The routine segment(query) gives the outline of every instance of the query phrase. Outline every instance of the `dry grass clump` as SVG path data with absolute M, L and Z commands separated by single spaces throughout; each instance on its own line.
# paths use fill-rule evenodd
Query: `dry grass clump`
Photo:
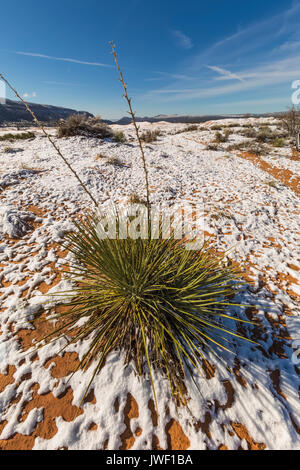
M 146 201 L 139 196 L 136 192 L 133 192 L 130 196 L 128 200 L 129 204 L 146 204 Z
M 229 128 L 233 128 L 240 127 L 240 125 L 236 123 L 230 123 L 232 124 L 228 124 L 227 127 Z
M 250 143 L 250 145 L 246 145 L 245 148 L 245 149 L 248 153 L 258 155 L 256 156 L 261 156 L 266 154 L 267 150 L 266 146 L 262 145 L 258 143 L 252 142 L 254 143 Z
M 265 181 L 265 184 L 270 187 L 276 189 L 278 189 L 277 184 L 277 182 L 273 180 L 269 181 Z
M 259 128 L 259 132 L 257 133 L 256 138 L 257 142 L 261 142 L 264 143 L 268 141 L 270 141 L 274 139 L 274 135 L 272 135 L 272 133 L 271 129 L 267 126 L 263 126 Z
M 283 138 L 276 138 L 273 143 L 273 146 L 277 148 L 281 148 L 285 146 L 285 142 Z
M 192 124 L 190 125 L 185 128 L 185 132 L 189 132 L 196 131 L 198 130 L 198 126 L 196 124 Z
M 257 135 L 257 133 L 255 129 L 247 126 L 245 129 L 240 132 L 240 136 L 241 135 L 248 138 L 255 138 Z
M 105 156 L 107 155 L 105 155 L 101 153 L 99 153 L 95 158 L 95 160 L 100 160 L 108 157 Z
M 223 134 L 220 131 L 216 132 L 214 141 L 217 143 L 223 143 L 227 142 L 231 133 L 230 129 L 226 129 Z
M 117 157 L 111 157 L 107 159 L 106 162 L 111 165 L 118 167 L 123 167 L 124 165 L 124 163 Z
M 174 132 L 174 134 L 180 134 L 182 133 L 195 131 L 200 130 L 198 126 L 196 124 L 192 124 L 182 129 L 180 129 Z
M 58 125 L 58 134 L 57 134 L 59 138 L 65 137 L 78 136 L 83 136 L 101 138 L 107 138 L 113 136 L 113 132 L 107 124 L 102 121 L 100 117 L 88 117 L 84 114 L 72 114 L 65 120 L 60 121 Z
M 22 133 L 16 134 L 9 133 L 2 135 L 0 135 L 0 141 L 4 141 L 8 140 L 9 141 L 22 140 L 33 139 L 35 138 L 35 134 L 32 132 L 26 132 Z
M 246 145 L 246 143 L 245 142 L 241 142 L 239 143 L 235 143 L 230 145 L 226 147 L 226 150 L 231 151 L 240 151 L 244 150 L 244 149 Z
M 115 131 L 113 135 L 114 140 L 119 143 L 122 143 L 126 142 L 126 138 L 125 134 L 121 131 Z
M 216 151 L 218 150 L 218 146 L 215 144 L 211 143 L 206 146 L 206 150 Z
M 244 152 L 248 152 L 255 155 L 260 156 L 265 154 L 267 150 L 265 146 L 256 142 L 252 141 L 248 141 L 248 142 L 235 143 L 226 147 L 226 150 L 231 151 Z
M 140 135 L 140 140 L 146 143 L 150 143 L 156 141 L 157 141 L 158 136 L 162 135 L 161 134 L 161 132 L 159 129 L 151 131 L 152 130 L 148 130 L 144 132 Z

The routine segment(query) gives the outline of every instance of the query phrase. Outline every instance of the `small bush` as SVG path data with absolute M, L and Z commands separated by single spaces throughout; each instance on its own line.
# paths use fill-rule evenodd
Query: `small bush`
M 244 124 L 242 124 L 241 127 L 246 128 L 252 127 L 252 124 L 248 123 Z
M 148 143 L 149 143 L 153 142 L 157 140 L 157 137 L 161 135 L 161 133 L 159 129 L 152 131 L 148 130 L 143 133 L 142 133 L 140 137 L 143 142 Z
M 107 163 L 113 165 L 113 166 L 122 167 L 124 166 L 124 163 L 117 157 L 112 157 L 107 159 Z
M 273 143 L 273 146 L 279 148 L 280 148 L 285 146 L 285 142 L 284 139 L 280 138 L 276 138 Z
M 265 146 L 253 143 L 251 143 L 248 147 L 246 144 L 245 149 L 248 153 L 258 155 L 256 156 L 261 156 L 265 154 L 266 153 L 266 149 Z
M 215 137 L 215 142 L 218 143 L 223 143 L 228 141 L 229 136 L 231 132 L 229 129 L 226 129 L 224 133 L 225 134 L 219 133 L 221 132 L 216 132 Z
M 243 150 L 246 144 L 245 142 L 241 142 L 243 143 L 238 143 L 232 144 L 226 147 L 226 150 L 230 151 Z
M 98 160 L 106 158 L 107 157 L 103 154 L 99 153 L 96 157 L 95 159 Z
M 208 144 L 206 148 L 206 150 L 216 151 L 218 150 L 218 146 L 215 144 Z
M 270 128 L 266 126 L 262 126 L 264 127 L 260 127 L 259 133 L 256 136 L 257 143 L 258 142 L 262 142 L 264 143 L 272 139 L 272 136 Z
M 249 138 L 255 138 L 257 135 L 256 131 L 255 130 L 255 129 L 248 127 L 240 133 L 243 136 Z
M 132 193 L 129 198 L 129 203 L 132 204 L 144 204 L 147 202 L 141 198 L 137 193 Z
M 198 126 L 195 124 L 193 124 L 188 126 L 183 130 L 186 132 L 196 131 L 198 130 Z
M 277 189 L 277 184 L 276 182 L 271 180 L 272 181 L 266 181 L 265 183 L 266 185 L 275 189 Z
M 218 131 L 222 130 L 223 127 L 220 125 L 215 125 L 209 128 L 211 129 L 209 130 L 213 130 Z
M 71 115 L 65 120 L 60 121 L 58 128 L 58 137 L 60 138 L 64 137 L 79 136 L 85 136 L 90 137 L 103 138 L 112 137 L 113 133 L 110 127 L 106 123 L 102 122 L 100 117 L 88 117 L 84 114 L 75 114 Z
M 123 143 L 126 142 L 126 138 L 125 134 L 121 131 L 117 131 L 115 132 L 114 133 L 114 140 L 119 143 Z
M 16 134 L 8 133 L 1 136 L 0 137 L 0 141 L 4 141 L 9 140 L 9 141 L 22 140 L 32 139 L 35 138 L 35 134 L 32 132 L 25 132 L 23 133 Z

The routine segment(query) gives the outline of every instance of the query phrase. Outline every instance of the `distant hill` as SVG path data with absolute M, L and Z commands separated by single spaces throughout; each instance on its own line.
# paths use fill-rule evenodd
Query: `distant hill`
M 151 117 L 136 117 L 136 122 L 149 122 L 153 123 L 161 121 L 164 121 L 172 123 L 200 123 L 208 121 L 230 118 L 263 117 L 268 117 L 276 115 L 280 113 L 268 113 L 264 114 L 250 114 L 204 115 L 183 115 L 175 114 L 173 115 L 161 114 Z M 94 116 L 90 113 L 85 111 L 79 111 L 72 109 L 57 106 L 28 103 L 33 112 L 35 113 L 39 121 L 44 122 L 54 122 L 60 119 L 64 119 L 73 114 L 85 114 L 88 116 Z M 26 109 L 23 103 L 16 101 L 7 99 L 5 105 L 0 104 L 0 125 L 4 123 L 11 123 L 32 122 L 33 120 L 31 116 Z M 108 124 L 113 124 L 126 125 L 131 123 L 131 117 L 125 116 L 118 120 L 102 120 Z
M 172 123 L 199 123 L 203 122 L 216 120 L 229 118 L 233 118 L 264 117 L 270 117 L 280 113 L 268 113 L 264 114 L 241 114 L 219 115 L 201 115 L 197 116 L 187 115 L 167 115 L 163 114 L 157 115 L 153 117 L 137 117 L 135 118 L 137 122 L 149 122 L 156 123 L 154 122 L 164 121 Z M 113 122 L 114 124 L 125 125 L 129 124 L 131 121 L 130 117 L 125 116 L 118 120 Z
M 61 119 L 66 119 L 69 115 L 78 113 L 81 114 L 85 113 L 89 116 L 93 116 L 92 114 L 87 112 L 81 111 L 77 111 L 73 109 L 66 108 L 55 106 L 38 104 L 34 103 L 28 103 L 30 107 L 35 114 L 38 120 L 45 122 L 55 121 Z M 23 103 L 7 99 L 5 104 L 0 104 L 0 124 L 4 122 L 10 122 L 33 121 L 31 116 L 26 109 Z

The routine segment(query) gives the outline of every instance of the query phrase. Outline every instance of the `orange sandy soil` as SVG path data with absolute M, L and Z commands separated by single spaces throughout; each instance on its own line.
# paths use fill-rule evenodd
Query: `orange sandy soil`
M 37 392 L 40 385 L 36 384 L 32 387 L 33 393 L 32 400 L 25 404 L 19 418 L 20 422 L 25 420 L 31 409 L 44 407 L 44 420 L 37 424 L 31 435 L 27 436 L 17 433 L 6 440 L 0 440 L 0 450 L 27 450 L 32 449 L 36 438 L 51 439 L 57 432 L 55 418 L 60 416 L 67 421 L 73 421 L 83 410 L 72 405 L 73 391 L 70 386 L 58 399 L 51 392 L 41 395 Z M 121 443 L 120 449 L 130 449 L 133 445 L 136 437 L 142 433 L 142 429 L 138 429 L 133 432 L 131 428 L 131 419 L 139 417 L 139 407 L 134 397 L 128 392 L 124 415 L 125 431 L 120 435 Z M 247 159 L 299 194 L 299 178 L 288 170 L 280 170 L 275 168 L 251 154 L 244 153 L 238 156 Z M 167 439 L 167 449 L 184 450 L 190 448 L 190 442 L 177 421 L 171 417 L 165 428 Z M 55 356 L 46 361 L 44 367 L 48 368 L 51 362 L 55 362 L 55 366 L 51 372 L 52 377 L 60 378 L 65 377 L 72 372 L 78 363 L 77 353 L 65 353 L 63 357 Z M 22 349 L 26 350 L 32 345 L 32 341 L 41 338 L 53 328 L 47 321 L 37 325 L 35 330 L 21 330 L 16 333 Z M 236 422 L 231 422 L 231 435 L 236 435 L 241 441 L 245 439 L 249 450 L 263 450 L 267 446 L 262 442 L 255 442 L 244 424 Z M 284 317 L 280 319 L 280 324 L 275 325 L 272 319 L 268 318 L 270 325 L 277 328 L 277 335 L 274 334 L 273 351 L 278 357 L 282 357 L 282 338 L 288 338 Z M 230 380 L 224 380 L 223 385 L 227 395 L 227 402 L 223 404 L 216 403 L 218 409 L 225 410 L 231 408 L 234 400 L 234 390 Z M 155 432 L 158 420 L 153 401 L 150 399 L 148 405 L 151 411 L 153 427 L 152 449 L 156 450 L 161 449 L 160 444 Z M 6 375 L 0 374 L 0 393 L 4 390 L 7 385 L 14 383 L 15 366 L 9 366 Z M 205 420 L 196 424 L 197 430 L 211 439 L 210 425 L 213 419 L 208 411 L 205 415 Z M 280 373 L 278 369 L 269 373 L 275 389 L 282 397 L 286 399 L 280 388 Z M 285 290 L 295 279 L 283 275 L 274 281 Z M 45 293 L 60 281 L 61 277 L 59 273 L 50 285 L 42 282 L 38 287 L 41 292 Z M 241 374 L 238 359 L 233 373 L 244 388 L 249 386 Z M 205 375 L 208 380 L 214 376 L 214 367 L 207 362 L 203 364 Z M 57 244 L 51 243 L 47 249 L 54 248 L 59 257 L 63 258 L 66 254 Z M 42 211 L 35 207 L 25 208 L 37 214 L 42 215 Z M 95 397 L 92 391 L 85 400 L 95 403 Z M 300 436 L 300 430 L 294 421 L 292 416 L 289 416 L 296 431 Z M 249 308 L 249 319 L 255 319 L 255 310 Z M 0 420 L 0 434 L 8 422 Z M 91 433 L 97 429 L 97 424 L 91 423 L 89 431 Z M 10 405 L 18 402 L 21 397 L 15 395 Z M 252 263 L 247 264 L 244 271 L 248 273 Z M 276 246 L 276 241 L 269 239 L 270 246 Z M 119 407 L 117 399 L 114 406 L 117 414 Z M 227 450 L 226 445 L 220 445 L 218 450 Z M 248 282 L 252 282 L 251 277 L 244 275 Z M 32 356 L 32 361 L 36 360 L 38 352 Z M 259 335 L 259 327 L 257 329 L 252 339 L 255 339 L 255 334 Z M 23 376 L 20 380 L 25 380 L 29 377 Z M 19 240 L 11 240 L 12 245 Z M 106 441 L 103 448 L 106 449 L 108 444 Z M 278 336 L 278 326 L 281 330 Z M 13 331 L 13 323 L 10 330 Z M 168 408 L 165 412 L 168 416 Z M 3 286 L 9 285 L 4 282 Z M 261 280 L 264 282 L 264 275 Z

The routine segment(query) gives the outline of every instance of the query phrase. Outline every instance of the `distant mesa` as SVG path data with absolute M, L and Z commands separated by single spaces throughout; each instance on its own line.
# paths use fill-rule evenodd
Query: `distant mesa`
M 35 114 L 38 120 L 43 122 L 47 122 L 56 121 L 60 119 L 64 119 L 73 114 L 85 114 L 88 116 L 93 116 L 92 114 L 84 111 L 78 111 L 73 109 L 65 108 L 57 106 L 45 105 L 33 103 L 28 103 L 31 109 Z M 7 122 L 12 122 L 33 121 L 33 119 L 26 109 L 23 103 L 17 101 L 6 99 L 6 104 L 0 104 L 0 124 Z
M 166 114 L 161 114 L 151 117 L 137 117 L 135 118 L 137 122 L 147 122 L 154 123 L 158 122 L 163 121 L 171 123 L 185 123 L 189 124 L 196 123 L 200 123 L 204 122 L 230 118 L 248 118 L 252 117 L 256 118 L 261 117 L 270 117 L 279 113 L 266 113 L 264 114 L 236 114 L 202 115 L 186 115 L 174 114 L 170 115 Z M 125 116 L 120 119 L 114 121 L 114 124 L 124 125 L 128 125 L 131 121 L 130 117 Z

